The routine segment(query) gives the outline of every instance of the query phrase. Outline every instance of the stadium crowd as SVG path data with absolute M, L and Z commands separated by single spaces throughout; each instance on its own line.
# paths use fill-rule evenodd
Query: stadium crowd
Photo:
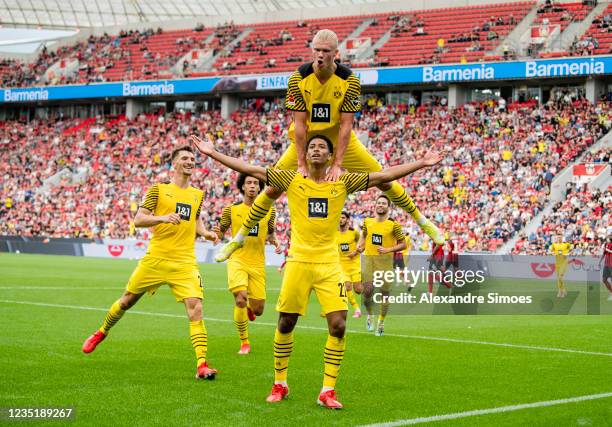
M 580 99 L 567 103 L 551 103 L 539 108 L 531 103 L 506 105 L 492 101 L 469 104 L 451 111 L 443 103 L 386 105 L 377 97 L 365 99 L 363 111 L 357 114 L 355 128 L 359 136 L 384 166 L 415 160 L 429 147 L 445 150 L 446 158 L 438 168 L 410 176 L 403 183 L 424 213 L 437 222 L 457 241 L 461 251 L 488 251 L 496 249 L 542 210 L 554 175 L 610 129 L 610 104 L 593 105 Z M 52 237 L 148 237 L 148 230 L 134 228 L 131 220 L 146 189 L 151 183 L 169 178 L 168 155 L 173 147 L 187 143 L 190 133 L 212 133 L 226 152 L 262 164 L 274 164 L 286 147 L 286 131 L 290 120 L 280 103 L 255 102 L 233 114 L 230 120 L 222 120 L 219 112 L 142 114 L 135 119 L 38 120 L 25 123 L 15 121 L 3 123 L 0 132 L 0 234 L 40 235 Z M 218 221 L 222 208 L 238 200 L 235 174 L 205 159 L 199 165 L 192 183 L 205 191 L 204 220 L 211 224 Z M 377 190 L 352 197 L 347 206 L 357 227 L 370 212 L 373 196 Z M 428 244 L 402 211 L 395 209 L 394 216 L 409 229 L 416 247 L 427 250 Z M 284 242 L 289 225 L 284 197 L 277 203 L 279 236 Z

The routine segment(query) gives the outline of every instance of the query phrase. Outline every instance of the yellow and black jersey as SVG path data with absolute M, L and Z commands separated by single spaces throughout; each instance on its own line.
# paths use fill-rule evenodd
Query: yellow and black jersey
M 294 171 L 267 169 L 267 184 L 282 191 L 286 191 L 292 228 L 290 247 L 287 259 L 312 263 L 322 263 L 339 262 L 339 257 L 337 244 L 338 225 L 347 194 L 359 191 L 365 191 L 368 187 L 369 177 L 368 173 L 344 173 L 337 182 L 325 182 L 317 183 Z
M 156 216 L 161 216 L 176 213 L 180 215 L 181 221 L 179 225 L 163 223 L 153 226 L 153 237 L 148 247 L 146 255 L 157 258 L 172 260 L 182 262 L 196 262 L 195 252 L 196 222 L 200 215 L 203 196 L 203 192 L 193 187 L 181 188 L 172 183 L 155 184 L 148 189 L 142 207 L 150 211 Z
M 566 242 L 564 243 L 555 243 L 551 244 L 550 249 L 551 252 L 558 257 L 563 257 L 568 256 L 572 248 L 572 244 Z
M 339 230 L 338 235 L 338 247 L 341 265 L 348 267 L 349 266 L 359 266 L 360 262 L 360 253 L 357 254 L 351 258 L 348 255 L 356 250 L 356 247 L 360 237 L 359 231 L 353 229 L 349 229 L 343 232 Z
M 363 225 L 362 231 L 365 236 L 365 248 L 364 255 L 368 256 L 379 255 L 378 250 L 381 247 L 388 248 L 396 245 L 398 240 L 404 240 L 405 236 L 399 223 L 389 219 L 381 222 L 374 218 L 366 218 Z
M 265 244 L 267 236 L 275 231 L 276 211 L 273 206 L 265 217 L 256 225 L 250 231 L 244 242 L 244 246 L 233 253 L 230 258 L 233 261 L 237 261 L 252 266 L 265 266 Z M 220 224 L 221 231 L 225 233 L 230 227 L 232 236 L 237 234 L 246 218 L 251 207 L 242 203 L 224 207 Z
M 359 78 L 346 66 L 338 64 L 335 73 L 322 85 L 314 72 L 312 62 L 301 65 L 290 77 L 288 83 L 288 88 L 285 100 L 285 105 L 288 110 L 307 112 L 307 124 L 308 132 L 306 140 L 317 134 L 322 134 L 326 136 L 335 144 L 338 136 L 341 113 L 354 113 L 361 110 L 361 88 Z M 292 123 L 289 129 L 289 138 L 294 141 L 294 124 Z

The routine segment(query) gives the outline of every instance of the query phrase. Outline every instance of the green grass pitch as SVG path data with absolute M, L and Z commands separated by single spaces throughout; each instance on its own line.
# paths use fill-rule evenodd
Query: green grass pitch
M 220 371 L 215 381 L 196 381 L 194 356 L 188 336 L 188 324 L 182 304 L 177 304 L 166 287 L 153 297 L 146 296 L 123 318 L 93 354 L 85 355 L 80 351 L 83 340 L 99 326 L 110 304 L 118 298 L 136 262 L 68 257 L 0 254 L 0 360 L 3 375 L 0 384 L 0 407 L 21 407 L 70 406 L 76 408 L 75 425 L 314 425 L 358 425 L 405 420 L 612 392 L 612 317 L 606 316 L 389 316 L 385 324 L 388 335 L 380 338 L 365 332 L 364 319 L 348 319 L 347 350 L 336 389 L 346 409 L 334 412 L 318 407 L 315 402 L 322 380 L 322 356 L 326 325 L 313 296 L 308 314 L 299 321 L 289 372 L 290 398 L 274 406 L 264 402 L 273 381 L 272 341 L 280 276 L 274 268 L 268 271 L 268 301 L 265 314 L 249 326 L 254 353 L 245 357 L 236 354 L 240 344 L 232 321 L 233 299 L 226 289 L 225 265 L 201 265 L 205 289 L 204 314 L 209 335 L 209 361 Z M 574 425 L 602 426 L 612 424 L 612 397 L 439 421 L 431 425 L 561 426 Z M 39 421 L 19 425 L 46 424 Z

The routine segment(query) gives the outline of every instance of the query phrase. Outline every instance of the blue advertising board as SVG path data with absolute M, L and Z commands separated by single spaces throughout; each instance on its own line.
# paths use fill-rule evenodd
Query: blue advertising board
M 463 64 L 428 65 L 421 66 L 354 70 L 364 86 L 409 84 L 443 83 L 504 80 L 509 79 L 515 80 L 539 78 L 569 77 L 612 74 L 612 56 L 598 56 L 555 59 L 543 59 L 527 61 L 490 62 Z M 169 95 L 204 94 L 218 91 L 224 92 L 264 91 L 286 89 L 289 73 L 268 74 L 269 75 L 216 77 L 204 78 L 105 83 L 85 85 L 75 85 L 0 89 L 0 103 L 19 103 L 45 101 L 111 98 L 130 98 Z

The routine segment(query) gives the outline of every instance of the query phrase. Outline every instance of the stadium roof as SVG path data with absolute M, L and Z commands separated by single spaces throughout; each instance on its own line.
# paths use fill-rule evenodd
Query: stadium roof
M 384 0 L 188 0 L 22 0 L 0 0 L 0 23 L 5 26 L 60 28 L 90 28 L 184 19 L 199 16 L 230 16 L 234 14 L 268 13 L 289 10 L 335 6 L 383 3 Z

